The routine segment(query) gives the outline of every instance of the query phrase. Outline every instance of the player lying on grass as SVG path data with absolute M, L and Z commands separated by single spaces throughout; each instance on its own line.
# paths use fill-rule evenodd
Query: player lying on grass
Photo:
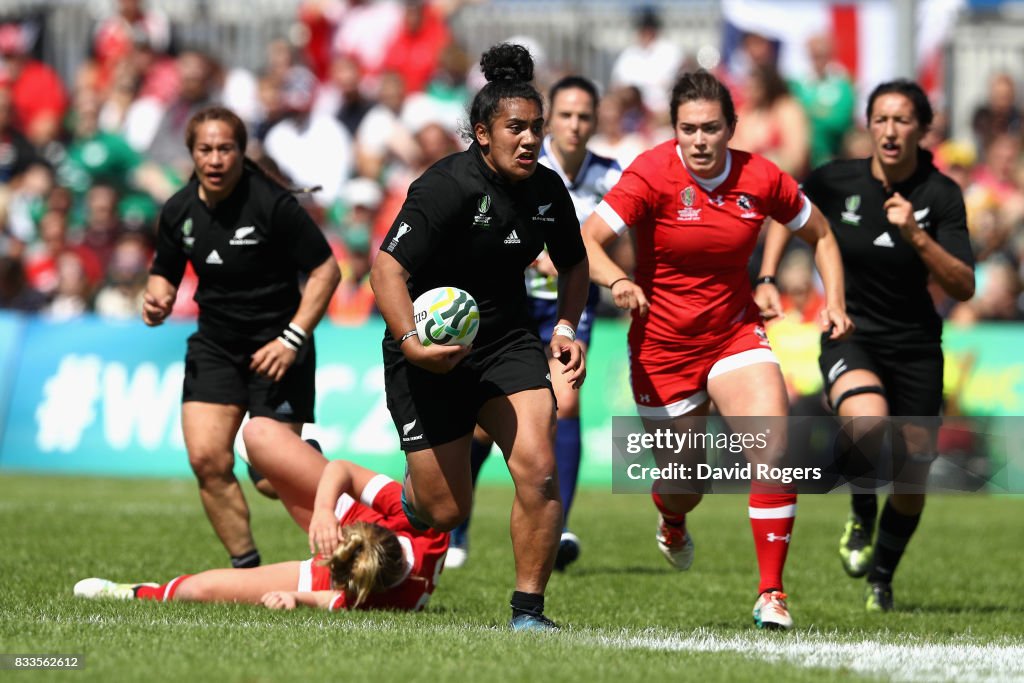
M 299 605 L 330 609 L 389 609 L 420 610 L 428 601 L 441 571 L 449 540 L 447 532 L 414 529 L 408 522 L 401 505 L 401 485 L 386 476 L 344 460 L 327 461 L 315 448 L 304 443 L 301 455 L 278 450 L 275 457 L 266 448 L 253 463 L 271 481 L 292 517 L 308 534 L 312 559 L 271 564 L 249 569 L 215 569 L 176 578 L 163 585 L 152 583 L 116 583 L 95 577 L 76 583 L 73 594 L 82 597 L 168 601 L 231 602 L 262 604 L 271 609 L 292 609 Z M 254 418 L 245 428 L 259 430 L 259 418 Z

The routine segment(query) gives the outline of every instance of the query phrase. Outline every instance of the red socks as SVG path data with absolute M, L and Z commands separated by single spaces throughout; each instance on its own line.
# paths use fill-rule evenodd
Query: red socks
M 668 510 L 665 506 L 660 495 L 657 490 L 657 480 L 651 494 L 652 499 L 655 506 L 658 510 L 665 521 L 673 525 L 685 527 L 685 521 L 686 517 L 685 513 L 682 514 Z
M 795 516 L 797 496 L 793 488 L 752 482 L 748 509 L 760 574 L 759 594 L 768 589 L 784 590 L 782 576 L 789 548 Z M 655 506 L 668 523 L 685 527 L 686 515 L 667 510 L 655 484 L 651 496 Z
M 168 601 L 172 600 L 179 586 L 183 580 L 188 578 L 192 575 L 182 575 L 165 584 L 158 586 L 141 585 L 136 588 L 135 593 L 136 599 L 143 600 Z
M 789 547 L 795 517 L 797 495 L 791 489 L 752 482 L 748 509 L 758 562 L 760 575 L 759 594 L 768 589 L 783 590 L 782 575 Z

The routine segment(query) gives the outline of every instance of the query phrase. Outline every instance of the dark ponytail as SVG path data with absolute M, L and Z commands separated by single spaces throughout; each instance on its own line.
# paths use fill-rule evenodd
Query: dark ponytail
M 488 82 L 475 96 L 470 108 L 469 117 L 469 129 L 462 134 L 470 141 L 475 139 L 474 128 L 479 122 L 489 128 L 492 121 L 499 111 L 502 100 L 520 98 L 534 101 L 543 113 L 543 102 L 540 94 L 531 83 L 534 73 L 534 63 L 529 51 L 519 44 L 502 43 L 491 47 L 483 54 L 480 63 L 484 76 Z

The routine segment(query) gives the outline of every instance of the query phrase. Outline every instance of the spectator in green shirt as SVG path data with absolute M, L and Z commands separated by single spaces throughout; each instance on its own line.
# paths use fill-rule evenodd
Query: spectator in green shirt
M 845 134 L 854 126 L 854 112 L 856 97 L 854 86 L 844 67 L 834 60 L 834 48 L 830 35 L 820 34 L 809 39 L 807 47 L 813 71 L 807 78 L 793 80 L 790 84 L 791 91 L 804 108 L 809 119 L 811 131 L 811 168 L 816 167 L 839 155 Z
M 175 184 L 152 163 L 147 161 L 118 133 L 102 130 L 98 122 L 100 103 L 98 95 L 90 91 L 81 91 L 76 96 L 72 119 L 72 135 L 63 158 L 57 168 L 57 183 L 71 191 L 74 197 L 76 223 L 80 223 L 85 206 L 85 198 L 91 187 L 98 184 L 109 185 L 122 197 L 149 207 L 149 214 L 155 214 L 155 199 L 162 201 L 171 195 Z

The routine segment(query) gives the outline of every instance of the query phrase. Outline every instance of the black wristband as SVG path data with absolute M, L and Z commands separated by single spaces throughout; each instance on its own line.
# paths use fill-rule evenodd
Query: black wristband
M 758 277 L 755 281 L 755 287 L 764 284 L 770 284 L 777 287 L 776 277 L 772 275 L 764 275 Z
M 608 286 L 610 291 L 614 286 L 614 285 L 620 281 L 627 280 L 631 280 L 629 277 L 625 276 L 613 280 Z

